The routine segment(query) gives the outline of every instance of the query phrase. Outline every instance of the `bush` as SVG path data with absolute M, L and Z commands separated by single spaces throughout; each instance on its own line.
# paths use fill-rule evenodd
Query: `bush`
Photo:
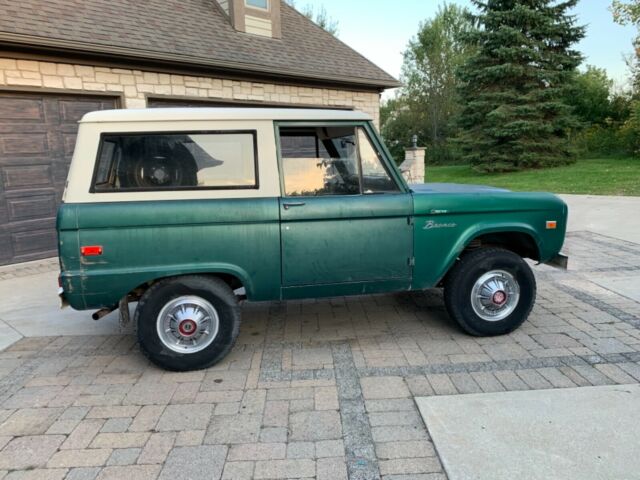
M 640 157 L 640 101 L 637 100 L 631 103 L 625 119 L 617 122 L 610 120 L 601 125 L 593 125 L 585 129 L 574 135 L 573 144 L 578 152 L 582 156 L 589 156 L 598 155 L 602 156 L 621 155 L 631 155 Z
M 453 165 L 464 164 L 466 163 L 459 149 L 453 142 L 447 142 L 428 147 L 426 153 L 426 163 L 430 165 Z
M 640 157 L 640 101 L 635 101 L 632 105 L 632 110 L 629 119 L 624 124 L 620 130 L 619 135 L 621 143 L 627 153 L 635 156 Z
M 591 125 L 573 136 L 572 142 L 579 156 L 583 157 L 594 156 L 605 156 L 628 153 L 621 139 L 621 132 L 620 125 Z

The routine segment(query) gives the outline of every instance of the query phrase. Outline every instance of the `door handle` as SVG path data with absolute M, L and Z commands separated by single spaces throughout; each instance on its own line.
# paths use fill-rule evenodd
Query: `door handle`
M 290 202 L 288 203 L 283 203 L 283 206 L 285 210 L 288 210 L 293 207 L 301 207 L 307 205 L 303 202 Z

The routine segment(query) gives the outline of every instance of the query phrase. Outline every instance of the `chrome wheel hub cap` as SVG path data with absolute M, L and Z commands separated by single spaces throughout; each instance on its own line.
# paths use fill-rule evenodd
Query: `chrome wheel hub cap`
M 192 296 L 184 296 L 175 299 L 166 304 L 158 316 L 157 323 L 157 329 L 159 337 L 165 347 L 175 352 L 186 354 L 192 354 L 203 350 L 211 344 L 217 335 L 219 327 L 219 319 L 216 309 L 211 303 L 200 297 Z
M 499 321 L 504 319 L 510 315 L 516 308 L 518 304 L 520 296 L 520 288 L 514 276 L 508 272 L 500 270 L 497 270 L 488 272 L 480 277 L 473 286 L 471 294 L 471 304 L 474 311 L 481 319 L 488 321 Z

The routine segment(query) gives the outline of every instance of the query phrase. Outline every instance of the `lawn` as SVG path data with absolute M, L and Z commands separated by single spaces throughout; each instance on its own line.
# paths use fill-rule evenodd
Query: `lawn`
M 604 159 L 588 159 L 580 160 L 574 165 L 549 169 L 509 173 L 491 174 L 484 174 L 473 171 L 469 166 L 426 166 L 426 182 L 460 183 L 489 185 L 518 191 L 546 191 L 557 193 L 640 196 L 640 159 L 628 158 L 608 158 Z

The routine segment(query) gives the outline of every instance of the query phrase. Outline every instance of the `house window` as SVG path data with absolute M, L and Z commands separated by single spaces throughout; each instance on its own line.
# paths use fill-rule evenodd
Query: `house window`
M 245 5 L 249 7 L 256 8 L 264 10 L 268 10 L 269 8 L 269 0 L 245 0 Z
M 102 136 L 100 151 L 92 188 L 92 192 L 145 191 L 208 189 L 250 189 L 258 187 L 256 155 L 256 134 L 252 131 L 235 132 L 198 132 L 143 134 L 106 134 Z

